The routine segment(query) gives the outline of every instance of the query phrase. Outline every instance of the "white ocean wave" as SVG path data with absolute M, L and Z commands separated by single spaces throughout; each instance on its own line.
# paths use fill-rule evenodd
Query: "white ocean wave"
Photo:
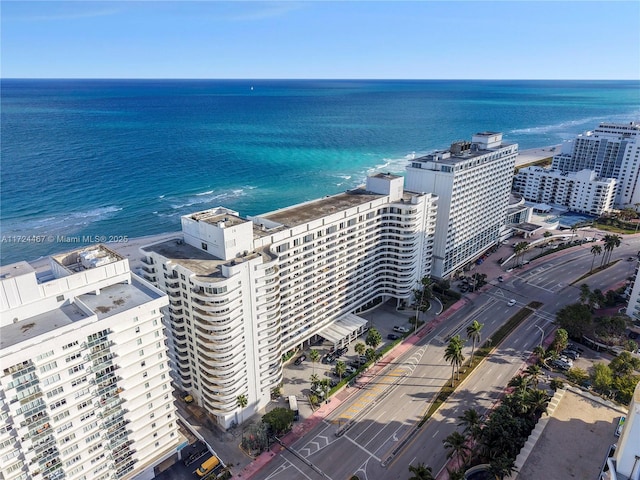
M 622 122 L 626 122 L 639 119 L 640 113 L 637 111 L 632 113 L 615 115 L 605 117 L 599 116 L 586 117 L 584 118 L 534 127 L 515 129 L 509 131 L 509 134 L 522 135 L 538 135 L 551 133 L 555 133 L 561 136 L 566 136 L 573 137 L 578 132 L 576 127 L 585 126 L 584 130 L 590 130 L 594 129 L 602 122 L 610 122 L 615 123 Z
M 239 188 L 228 191 L 215 193 L 217 192 L 213 190 L 188 195 L 165 198 L 165 200 L 170 202 L 170 207 L 175 210 L 181 210 L 203 204 L 216 204 L 211 206 L 217 206 L 226 200 L 238 198 L 246 195 L 246 190 L 254 189 L 257 187 L 249 186 L 244 186 Z
M 65 234 L 66 235 L 72 234 L 78 231 L 83 227 L 99 221 L 113 217 L 115 213 L 123 209 L 117 206 L 107 206 L 84 211 L 49 216 L 42 218 L 31 218 L 27 220 L 20 219 L 8 220 L 3 220 L 3 235 L 27 235 L 31 234 L 40 235 L 44 234 L 49 235 Z

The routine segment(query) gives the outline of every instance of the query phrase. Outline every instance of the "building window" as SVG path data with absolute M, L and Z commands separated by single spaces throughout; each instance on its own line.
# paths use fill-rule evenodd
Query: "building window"
M 64 295 L 59 295 L 56 297 L 56 301 L 58 302 L 60 302 L 64 301 Z
M 202 249 L 206 251 L 207 249 L 208 251 L 208 247 L 206 243 L 204 242 L 202 242 L 201 245 Z

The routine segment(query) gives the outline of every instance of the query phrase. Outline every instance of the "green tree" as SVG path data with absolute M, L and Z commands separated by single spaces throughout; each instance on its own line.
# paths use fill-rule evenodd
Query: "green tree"
M 539 365 L 530 365 L 524 370 L 524 375 L 529 378 L 534 387 L 537 388 L 540 380 L 544 375 L 544 373 Z
M 573 367 L 568 370 L 566 374 L 566 378 L 570 381 L 578 385 L 583 385 L 589 378 L 589 374 L 585 370 L 578 367 Z
M 527 376 L 523 375 L 516 375 L 508 382 L 508 386 L 514 388 L 519 395 L 523 395 L 529 389 L 531 384 L 531 380 Z
M 355 344 L 354 348 L 355 352 L 359 355 L 364 355 L 364 354 L 366 350 L 366 346 L 364 343 L 360 342 L 359 342 Z
M 463 363 L 465 358 L 462 352 L 462 342 L 459 334 L 450 339 L 449 343 L 445 349 L 444 358 L 447 361 L 452 364 L 452 388 L 454 385 L 454 376 L 457 369 L 458 373 L 458 379 L 459 377 L 459 368 Z
M 481 339 L 481 331 L 484 325 L 480 323 L 475 319 L 466 329 L 467 338 L 472 340 L 472 351 L 471 355 L 470 364 L 472 364 L 475 350 L 476 343 L 479 343 Z
M 468 436 L 476 442 L 480 437 L 483 424 L 482 416 L 473 408 L 469 408 L 462 413 L 464 414 L 458 417 L 459 421 L 458 426 L 463 426 L 464 428 L 463 433 Z
M 336 373 L 339 377 L 340 381 L 342 380 L 342 376 L 345 374 L 346 370 L 346 363 L 342 361 L 338 361 L 335 366 L 335 371 Z
M 551 348 L 557 352 L 560 352 L 566 348 L 568 344 L 568 334 L 566 330 L 562 328 L 556 330 L 553 343 L 552 342 Z
M 577 339 L 581 339 L 583 335 L 590 335 L 594 328 L 593 324 L 591 308 L 587 305 L 576 303 L 577 304 L 568 305 L 557 312 L 556 317 L 555 324 L 566 331 L 571 338 Z
M 614 234 L 606 234 L 604 237 L 604 249 L 605 253 L 603 256 L 603 263 L 609 263 L 613 249 L 619 247 L 621 244 L 622 237 L 618 235 Z
M 309 353 L 309 357 L 312 362 L 312 372 L 315 373 L 315 366 L 316 362 L 320 359 L 321 356 L 319 351 L 314 349 L 312 349 Z
M 631 375 L 635 370 L 640 370 L 640 359 L 633 357 L 628 351 L 622 352 L 610 362 L 609 367 L 614 375 L 619 377 Z
M 314 373 L 310 376 L 310 382 L 312 386 L 312 388 L 316 386 L 319 382 L 320 381 L 318 375 Z
M 497 478 L 501 480 L 509 476 L 516 471 L 515 466 L 515 459 L 503 454 L 498 456 L 494 458 L 490 461 L 490 467 L 489 471 Z
M 243 410 L 248 404 L 248 399 L 246 395 L 242 394 L 238 396 L 237 395 L 236 401 L 237 407 L 241 409 L 241 420 L 240 422 L 242 425 L 243 421 Z
M 368 348 L 367 350 L 366 348 L 365 355 L 366 357 L 368 362 L 374 361 L 376 357 L 376 350 L 372 348 Z
M 548 394 L 543 390 L 535 388 L 526 393 L 524 401 L 525 401 L 526 408 L 529 415 L 534 418 L 546 411 L 547 406 L 550 399 Z
M 274 435 L 280 435 L 289 431 L 293 425 L 295 413 L 288 408 L 276 407 L 262 417 L 263 422 L 269 426 Z
M 613 374 L 611 370 L 608 365 L 601 363 L 597 363 L 592 366 L 590 376 L 593 387 L 596 391 L 603 393 L 607 393 L 610 391 L 613 381 Z
M 594 244 L 591 248 L 591 253 L 593 256 L 591 268 L 590 269 L 590 273 L 593 269 L 593 266 L 597 255 L 601 255 L 602 251 L 602 247 L 600 245 Z
M 564 382 L 559 378 L 553 378 L 550 383 L 550 387 L 554 392 L 557 390 L 564 388 Z
M 513 265 L 514 267 L 519 264 L 518 261 L 522 255 L 524 255 L 525 251 L 529 248 L 529 243 L 525 242 L 518 242 L 514 247 L 514 260 Z
M 379 346 L 382 341 L 382 337 L 378 330 L 375 328 L 370 328 L 367 335 L 365 342 L 366 344 L 374 349 L 375 349 Z
M 590 297 L 591 293 L 589 286 L 585 283 L 584 283 L 580 285 L 580 302 L 582 303 L 586 303 Z
M 533 350 L 533 354 L 538 358 L 538 362 L 544 364 L 544 361 L 546 356 L 546 352 L 545 348 L 541 345 L 537 345 Z
M 455 455 L 459 458 L 462 463 L 466 465 L 468 458 L 469 447 L 467 444 L 467 440 L 465 436 L 457 431 L 455 431 L 443 439 L 444 448 L 447 450 L 447 458 L 451 458 Z
M 434 478 L 431 467 L 427 466 L 423 463 L 420 463 L 415 466 L 409 465 L 408 469 L 412 475 L 408 480 L 434 480 Z

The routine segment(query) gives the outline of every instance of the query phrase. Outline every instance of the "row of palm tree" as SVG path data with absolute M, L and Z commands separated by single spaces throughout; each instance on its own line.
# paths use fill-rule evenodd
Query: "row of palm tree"
M 513 266 L 520 265 L 524 256 L 524 253 L 529 249 L 530 245 L 528 242 L 527 242 L 521 241 L 523 242 L 518 242 L 514 247 L 514 261 Z M 520 262 L 517 262 L 519 258 Z
M 444 354 L 444 359 L 452 364 L 452 380 L 451 387 L 453 387 L 455 379 L 459 380 L 459 372 L 460 368 L 465 361 L 465 357 L 462 351 L 464 344 L 459 334 L 450 339 Z M 472 349 L 470 363 L 472 365 L 475 352 L 476 344 L 480 342 L 481 338 L 481 331 L 484 325 L 475 320 L 466 328 L 467 339 L 472 340 Z

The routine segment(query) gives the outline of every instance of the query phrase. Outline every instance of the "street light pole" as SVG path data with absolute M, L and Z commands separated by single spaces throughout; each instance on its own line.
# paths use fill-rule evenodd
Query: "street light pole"
M 544 331 L 540 326 L 536 325 L 534 326 L 539 329 L 541 333 L 541 337 L 540 346 L 542 346 L 544 339 Z

